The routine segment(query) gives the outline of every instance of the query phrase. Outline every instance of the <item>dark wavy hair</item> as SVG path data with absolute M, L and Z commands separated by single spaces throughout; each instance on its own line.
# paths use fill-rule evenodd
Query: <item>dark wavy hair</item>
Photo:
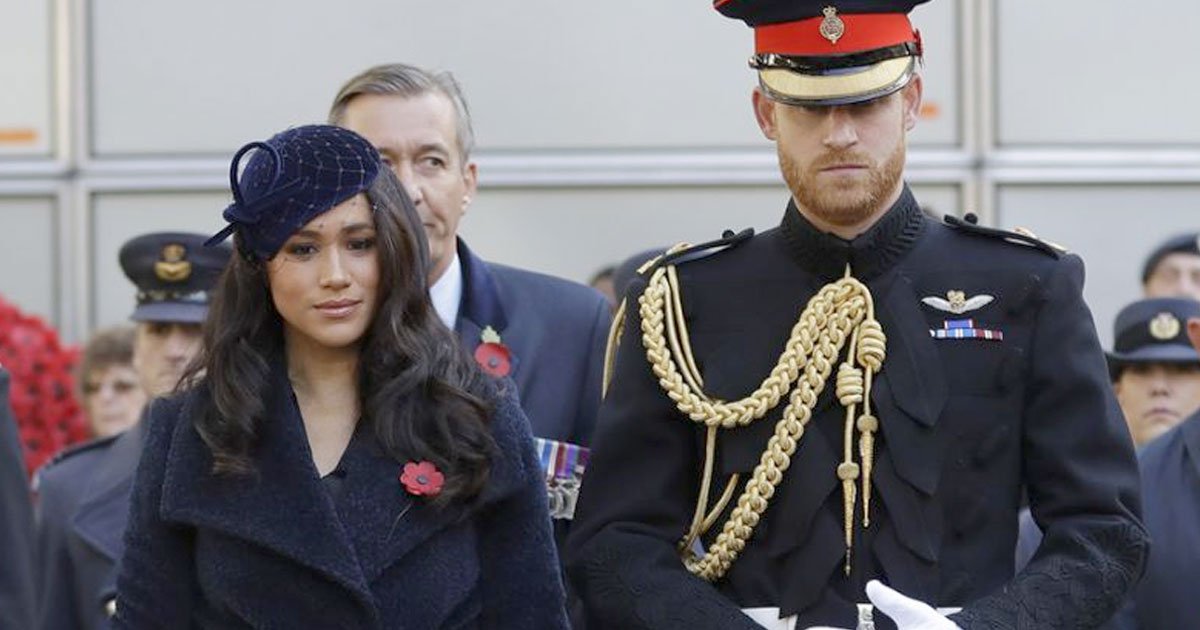
M 358 373 L 364 418 L 387 453 L 398 460 L 429 460 L 446 476 L 443 488 L 435 502 L 442 505 L 476 498 L 486 482 L 496 447 L 487 424 L 499 395 L 498 386 L 482 373 L 461 347 L 455 334 L 444 326 L 434 310 L 427 293 L 429 254 L 425 234 L 414 206 L 393 173 L 383 168 L 365 194 L 373 207 L 380 274 L 378 309 L 361 343 Z M 235 255 L 219 281 L 204 327 L 204 346 L 182 382 L 208 389 L 192 422 L 214 458 L 214 474 L 254 474 L 253 456 L 261 424 L 268 421 L 262 393 L 267 388 L 273 361 L 283 360 L 283 323 L 270 297 L 265 265 L 251 256 Z

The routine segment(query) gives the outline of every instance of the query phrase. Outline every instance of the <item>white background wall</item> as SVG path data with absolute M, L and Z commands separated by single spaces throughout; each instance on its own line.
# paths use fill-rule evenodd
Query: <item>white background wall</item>
M 759 136 L 749 107 L 751 31 L 716 14 L 705 0 L 615 0 L 599 3 L 530 0 L 517 4 L 478 0 L 305 2 L 301 0 L 160 0 L 0 0 L 0 253 L 0 295 L 58 324 L 68 339 L 81 340 L 95 327 L 124 319 L 134 293 L 116 266 L 116 249 L 135 233 L 161 229 L 217 230 L 227 197 L 226 161 L 239 146 L 295 124 L 321 121 L 340 82 L 369 65 L 397 60 L 454 71 L 463 83 L 475 117 L 482 191 L 463 224 L 464 236 L 486 258 L 582 280 L 599 267 L 651 246 L 711 238 L 727 227 L 769 227 L 778 221 L 785 199 L 770 144 Z M 1115 310 L 1137 296 L 1140 261 L 1154 242 L 1174 232 L 1200 228 L 1200 119 L 1194 115 L 1200 91 L 1191 77 L 1200 42 L 1191 35 L 1200 7 L 1177 0 L 1144 0 L 1135 7 L 1112 0 L 935 0 L 912 15 L 927 44 L 926 109 L 911 142 L 908 176 L 923 203 L 941 212 L 977 211 L 987 224 L 1023 226 L 1079 252 L 1090 265 L 1087 292 L 1106 344 Z

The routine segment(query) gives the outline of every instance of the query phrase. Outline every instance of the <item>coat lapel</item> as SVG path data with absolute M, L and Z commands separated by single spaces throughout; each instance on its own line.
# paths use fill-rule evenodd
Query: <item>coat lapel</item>
M 1196 413 L 1188 420 L 1183 423 L 1180 429 L 1184 442 L 1184 446 L 1195 472 L 1197 479 L 1200 479 L 1200 413 Z
M 463 294 L 455 330 L 459 335 L 467 352 L 473 356 L 476 349 L 481 344 L 481 335 L 484 329 L 489 326 L 499 334 L 503 342 L 508 323 L 507 317 L 497 286 L 485 262 L 474 254 L 460 238 L 458 242 L 458 252 L 462 266 L 463 280 Z M 511 345 L 505 344 L 509 351 L 511 371 L 515 375 L 520 360 Z
M 271 388 L 258 448 L 255 452 L 256 474 L 244 477 L 213 476 L 211 455 L 189 421 L 178 422 L 165 474 L 161 512 L 164 519 L 220 532 L 256 544 L 322 574 L 354 593 L 363 605 L 373 610 L 374 604 L 353 545 L 317 475 L 300 415 L 284 370 L 277 368 L 271 378 Z M 185 419 L 192 413 L 186 405 L 182 412 Z
M 90 482 L 72 523 L 77 534 L 100 554 L 114 563 L 121 557 L 124 548 L 123 537 L 126 526 L 133 482 L 142 447 L 145 431 L 145 413 L 141 422 L 114 440 L 105 453 Z

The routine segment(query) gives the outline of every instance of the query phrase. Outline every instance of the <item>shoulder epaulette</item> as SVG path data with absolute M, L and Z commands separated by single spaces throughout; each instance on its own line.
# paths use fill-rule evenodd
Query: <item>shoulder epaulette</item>
M 952 215 L 945 215 L 944 220 L 945 224 L 955 229 L 970 233 L 1004 240 L 1008 242 L 1035 248 L 1057 258 L 1068 251 L 1065 247 L 1039 238 L 1032 232 L 1024 228 L 1018 227 L 1011 231 L 977 225 L 978 218 L 972 213 L 968 213 L 962 218 Z
M 669 249 L 666 253 L 648 262 L 637 270 L 639 274 L 644 275 L 652 273 L 657 268 L 669 265 L 676 265 L 701 259 L 733 248 L 749 240 L 754 234 L 754 228 L 747 228 L 735 233 L 731 230 L 726 230 L 720 239 L 710 241 L 694 245 L 677 245 Z

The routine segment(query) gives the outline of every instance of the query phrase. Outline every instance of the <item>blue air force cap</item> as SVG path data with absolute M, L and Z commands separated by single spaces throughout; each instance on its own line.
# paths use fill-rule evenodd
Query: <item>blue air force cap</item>
M 1190 343 L 1186 333 L 1187 319 L 1200 317 L 1200 302 L 1181 298 L 1155 298 L 1136 301 L 1126 306 L 1118 313 L 1114 326 L 1114 341 L 1113 351 L 1107 354 L 1111 374 L 1115 378 L 1125 366 L 1135 363 L 1200 363 L 1200 355 Z
M 879 98 L 898 91 L 911 81 L 922 53 L 921 37 L 906 16 L 914 7 L 929 0 L 714 0 L 713 5 L 723 15 L 744 21 L 755 31 L 755 52 L 750 61 L 751 67 L 758 71 L 760 87 L 772 100 L 799 105 L 833 105 L 855 103 Z
M 130 319 L 137 321 L 189 323 L 201 323 L 205 319 L 213 290 L 231 255 L 231 248 L 226 245 L 217 247 L 205 247 L 205 235 L 190 233 L 165 232 L 141 235 L 126 242 L 120 249 L 119 262 L 124 273 L 137 286 L 137 305 Z
M 263 142 L 252 142 L 244 146 L 234 155 L 230 168 L 230 185 L 234 200 L 222 213 L 229 225 L 211 238 L 207 243 L 214 244 L 223 241 L 236 231 L 243 245 L 243 255 L 263 261 L 274 256 L 290 236 L 315 217 L 370 187 L 382 167 L 378 153 L 368 141 L 350 130 L 329 125 L 307 125 L 286 130 Z M 251 156 L 239 180 L 237 169 L 245 155 Z

